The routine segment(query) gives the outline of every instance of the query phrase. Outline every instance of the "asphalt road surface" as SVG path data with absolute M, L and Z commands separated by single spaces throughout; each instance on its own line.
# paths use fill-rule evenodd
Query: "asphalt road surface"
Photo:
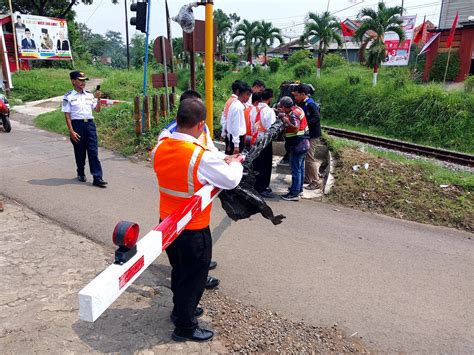
M 239 222 L 230 222 L 218 202 L 214 203 L 211 227 L 220 238 L 214 249 L 214 258 L 220 266 L 211 274 L 221 279 L 221 290 L 243 302 L 274 310 L 292 319 L 303 319 L 310 324 L 330 326 L 335 323 L 347 329 L 348 334 L 358 333 L 368 345 L 382 351 L 474 353 L 474 252 L 473 235 L 467 232 L 409 222 L 312 201 L 289 202 L 276 200 L 269 203 L 275 212 L 285 214 L 288 218 L 278 227 L 259 216 Z M 7 134 L 0 130 L 0 187 L 2 193 L 110 248 L 111 256 L 113 251 L 111 237 L 114 226 L 120 219 L 138 222 L 143 236 L 157 223 L 157 186 L 154 174 L 148 163 L 135 163 L 113 152 L 103 149 L 99 153 L 108 185 L 107 189 L 93 188 L 89 174 L 87 183 L 76 182 L 73 149 L 67 137 L 42 131 L 22 122 L 31 121 L 31 117 L 13 114 L 13 131 Z M 167 264 L 167 257 L 161 256 L 158 263 Z

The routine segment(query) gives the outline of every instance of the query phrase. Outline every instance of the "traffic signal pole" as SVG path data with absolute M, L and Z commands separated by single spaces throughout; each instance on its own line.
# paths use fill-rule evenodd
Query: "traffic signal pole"
M 205 102 L 207 111 L 206 122 L 210 132 L 212 139 L 214 135 L 213 128 L 213 63 L 214 54 L 213 27 L 213 0 L 207 0 L 205 7 Z

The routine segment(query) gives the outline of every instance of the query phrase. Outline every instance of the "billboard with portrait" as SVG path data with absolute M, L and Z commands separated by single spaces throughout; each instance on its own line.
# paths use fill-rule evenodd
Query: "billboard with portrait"
M 27 59 L 40 60 L 44 59 L 51 60 L 70 60 L 72 56 L 70 43 L 68 37 L 67 23 L 65 19 L 54 18 L 31 15 L 25 15 L 15 12 L 14 17 L 15 21 L 14 25 L 17 41 L 19 55 L 19 59 Z
M 386 47 L 386 56 L 385 61 L 381 64 L 395 66 L 408 65 L 411 43 L 413 38 L 416 20 L 416 15 L 414 16 L 403 16 L 403 28 L 406 36 L 405 40 L 400 43 L 398 39 L 398 35 L 393 32 L 386 32 L 384 40 Z

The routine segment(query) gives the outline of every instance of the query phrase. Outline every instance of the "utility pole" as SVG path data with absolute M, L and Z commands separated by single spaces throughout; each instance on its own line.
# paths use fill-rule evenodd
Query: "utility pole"
M 129 71 L 130 69 L 130 58 L 129 41 L 128 22 L 127 4 L 127 0 L 124 0 L 125 8 L 125 22 L 126 38 L 126 42 L 127 60 L 127 65 Z
M 167 0 L 165 0 L 166 11 L 167 31 L 167 36 L 169 41 L 171 45 L 171 59 L 170 68 L 172 73 L 174 73 L 175 72 L 174 67 L 174 53 L 172 39 L 171 28 L 169 10 Z M 172 93 L 175 94 L 175 88 L 176 87 L 172 86 Z
M 403 16 L 404 8 L 404 0 L 402 0 L 401 11 L 401 16 Z

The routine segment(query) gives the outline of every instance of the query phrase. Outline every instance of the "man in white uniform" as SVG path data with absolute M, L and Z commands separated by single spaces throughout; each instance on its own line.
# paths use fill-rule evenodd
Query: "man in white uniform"
M 245 104 L 249 99 L 252 93 L 249 85 L 244 83 L 240 86 L 238 98 L 232 103 L 229 109 L 226 125 L 226 129 L 228 141 L 225 153 L 229 155 L 237 154 L 242 152 L 244 148 L 244 136 L 246 132 L 245 113 L 244 115 L 245 108 Z

